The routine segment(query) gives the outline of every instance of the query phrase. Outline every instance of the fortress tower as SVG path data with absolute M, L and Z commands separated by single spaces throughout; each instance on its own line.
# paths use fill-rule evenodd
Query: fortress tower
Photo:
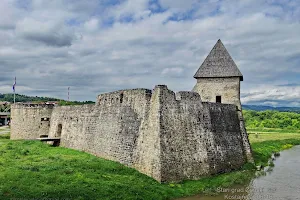
M 235 63 L 223 44 L 219 39 L 194 76 L 194 78 L 198 80 L 195 86 L 194 85 L 193 91 L 199 93 L 203 102 L 213 102 L 229 104 L 235 104 L 241 111 L 240 92 L 240 81 L 243 81 L 243 76 Z
M 233 104 L 237 106 L 237 111 L 240 122 L 241 133 L 243 138 L 244 153 L 248 161 L 252 162 L 253 160 L 251 150 L 249 143 L 247 132 L 246 132 L 240 99 L 240 81 L 243 81 L 243 76 L 235 63 L 220 39 L 219 39 L 202 64 L 193 77 L 198 80 L 192 91 L 196 92 L 200 95 L 202 102 L 208 102 L 228 104 Z

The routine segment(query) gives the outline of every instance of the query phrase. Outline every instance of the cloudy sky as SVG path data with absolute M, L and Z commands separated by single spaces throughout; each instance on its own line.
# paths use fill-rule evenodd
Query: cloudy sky
M 218 39 L 221 39 L 238 66 L 244 77 L 242 84 L 242 103 L 281 106 L 300 106 L 300 1 L 295 0 L 111 0 L 0 0 L 0 93 L 11 93 L 14 77 L 17 76 L 17 93 L 36 96 L 48 96 L 67 99 L 67 86 L 71 86 L 71 100 L 95 100 L 97 94 L 127 88 L 152 88 L 158 84 L 166 84 L 173 91 L 191 90 L 195 83 L 194 74 Z

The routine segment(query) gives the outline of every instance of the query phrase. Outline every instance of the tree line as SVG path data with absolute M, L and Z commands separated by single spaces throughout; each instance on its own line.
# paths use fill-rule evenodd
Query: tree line
M 251 128 L 281 128 L 296 129 L 300 129 L 300 113 L 290 112 L 269 111 L 271 110 L 262 111 L 244 110 L 243 110 L 244 120 L 245 118 L 246 127 Z
M 89 104 L 93 104 L 96 102 L 90 101 L 67 101 L 60 99 L 49 97 L 28 96 L 26 95 L 16 94 L 15 97 L 15 101 L 18 102 L 27 102 L 40 103 L 47 102 L 51 101 L 58 102 L 58 105 L 78 105 Z M 8 102 L 13 103 L 14 101 L 14 94 L 0 94 L 0 101 L 4 102 Z M 6 109 L 6 106 L 0 106 L 0 111 Z M 6 105 L 9 106 L 11 105 Z
M 16 94 L 15 97 L 16 102 L 39 102 L 56 101 L 60 101 L 60 99 L 48 97 L 28 96 L 26 95 Z M 0 101 L 4 101 L 11 102 L 11 104 L 14 100 L 14 94 L 8 93 L 10 94 L 0 94 Z
M 59 101 L 58 105 L 64 106 L 69 105 L 76 105 L 91 104 L 95 104 L 95 102 L 91 101 L 68 101 L 62 100 L 60 101 Z

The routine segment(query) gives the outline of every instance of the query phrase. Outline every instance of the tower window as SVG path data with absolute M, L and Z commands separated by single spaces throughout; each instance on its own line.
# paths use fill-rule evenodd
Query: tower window
M 216 96 L 216 103 L 221 103 L 221 96 Z
M 51 119 L 49 118 L 41 118 L 41 121 L 49 121 Z
M 123 101 L 124 94 L 122 92 L 120 95 L 120 103 L 124 102 Z

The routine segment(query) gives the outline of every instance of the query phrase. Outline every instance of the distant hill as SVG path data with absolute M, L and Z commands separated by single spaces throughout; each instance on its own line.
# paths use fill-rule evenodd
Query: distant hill
M 56 101 L 60 101 L 61 99 L 54 98 L 48 97 L 29 96 L 25 95 L 15 94 L 16 102 L 39 102 Z M 12 93 L 8 94 L 0 94 L 0 101 L 4 101 L 11 102 L 11 104 L 14 100 L 14 94 L 10 94 Z
M 45 97 L 31 96 L 16 94 L 15 97 L 16 102 L 51 102 L 55 101 L 59 102 L 59 105 L 77 105 L 88 104 L 92 104 L 96 102 L 90 101 L 82 101 L 84 102 L 76 101 L 67 101 L 60 99 L 49 97 Z M 13 103 L 14 99 L 14 95 L 10 93 L 8 94 L 0 94 L 0 102 L 9 102 Z
M 274 107 L 270 106 L 254 105 L 242 105 L 242 108 L 245 110 L 251 110 L 260 111 L 271 110 L 285 112 L 293 112 L 300 113 L 300 107 Z

